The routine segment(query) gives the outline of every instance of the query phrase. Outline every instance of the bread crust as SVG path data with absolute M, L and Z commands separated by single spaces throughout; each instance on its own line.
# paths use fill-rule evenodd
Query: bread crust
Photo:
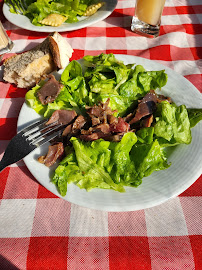
M 61 35 L 56 32 L 47 37 L 44 41 L 36 46 L 30 50 L 23 53 L 14 55 L 4 60 L 3 67 L 4 65 L 3 77 L 4 81 L 15 84 L 21 88 L 28 88 L 32 87 L 45 75 L 47 75 L 54 71 L 65 67 L 62 64 L 62 60 L 66 64 L 68 63 L 73 51 L 70 45 L 65 41 Z M 63 49 L 60 51 L 61 43 Z
M 53 38 L 54 37 L 50 36 L 48 37 L 49 41 L 49 45 L 53 58 L 53 60 L 56 65 L 59 69 L 62 69 L 62 67 L 60 59 L 60 55 L 59 48 L 56 42 Z

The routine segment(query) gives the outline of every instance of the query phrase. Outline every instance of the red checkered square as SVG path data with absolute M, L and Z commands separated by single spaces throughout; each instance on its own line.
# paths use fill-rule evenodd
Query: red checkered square
M 108 224 L 109 236 L 147 236 L 147 232 L 146 225 L 144 210 L 140 211 L 130 212 L 113 212 L 108 214 Z
M 93 50 L 90 50 L 86 49 L 85 51 L 85 55 L 90 55 L 94 56 L 98 55 L 102 53 L 106 53 L 106 50 L 105 49 L 101 50 L 95 50 L 97 51 Z
M 107 270 L 109 267 L 109 247 L 108 238 L 106 237 L 70 237 L 69 240 L 68 250 L 67 265 L 67 270 L 84 269 L 92 269 Z M 120 268 L 115 268 L 118 269 Z
M 8 167 L 1 172 L 0 173 L 0 182 L 1 180 L 0 189 L 0 199 L 4 198 L 3 197 L 4 192 L 7 181 L 7 180 L 9 173 L 10 168 Z
M 109 37 L 124 37 L 126 36 L 125 31 L 125 29 L 121 27 L 112 27 L 110 28 L 106 28 L 106 36 Z
M 202 196 L 202 174 L 195 183 L 194 181 L 194 185 L 193 183 L 189 188 L 179 195 L 180 196 Z M 187 76 L 186 77 L 187 79 Z
M 195 268 L 197 270 L 201 270 L 202 268 L 202 236 L 200 235 L 193 235 L 189 237 L 191 244 L 193 255 L 194 256 Z
M 150 237 L 149 240 L 149 244 L 151 256 L 151 261 L 152 269 L 158 270 L 167 269 L 173 269 L 188 270 L 195 269 L 193 256 L 192 249 L 189 238 L 188 236 L 181 236 L 175 237 L 169 236 L 171 237 Z
M 117 54 L 127 54 L 127 50 L 117 50 L 111 49 L 113 50 L 106 50 L 107 55 L 108 54 L 110 53 Z
M 123 27 L 124 21 L 124 17 L 121 15 L 123 14 L 119 14 L 118 18 L 117 16 L 115 17 L 112 16 L 107 18 L 106 23 L 106 28 L 115 27 L 121 27 L 119 28 Z
M 187 34 L 190 34 L 195 36 L 198 35 L 202 34 L 202 29 L 201 24 L 185 24 L 183 25 L 185 29 Z
M 11 84 L 10 84 L 6 97 L 7 98 L 17 98 L 21 97 L 24 98 L 27 91 L 27 89 L 23 88 L 18 88 L 15 86 Z
M 192 8 L 194 12 L 194 13 L 198 14 L 202 14 L 202 5 L 196 5 L 192 6 Z
M 7 179 L 6 187 L 5 187 L 3 199 L 22 199 L 24 198 L 29 199 L 37 198 L 38 188 L 39 185 L 33 177 L 25 166 L 21 167 L 11 167 Z
M 183 76 L 190 81 L 202 94 L 202 82 L 201 84 L 202 80 L 202 74 L 191 74 L 193 75 L 189 75 Z M 200 192 L 200 194 L 201 194 L 200 190 L 198 190 L 197 193 Z
M 193 61 L 194 59 L 192 52 L 190 49 L 191 48 L 180 48 L 180 51 L 178 47 L 174 46 L 170 46 L 170 53 L 173 61 L 184 60 L 188 60 Z
M 68 237 L 31 237 L 30 240 L 29 248 L 27 258 L 27 270 L 45 270 L 56 269 L 60 270 L 67 269 L 67 263 L 68 241 Z
M 26 265 L 27 253 L 29 245 L 29 238 L 0 238 L 0 269 L 3 270 L 9 270 L 26 269 Z
M 169 15 L 173 15 L 177 14 L 176 7 L 170 6 L 165 6 L 163 10 L 162 16 Z
M 133 236 L 129 237 L 122 237 L 118 236 L 120 237 L 109 237 L 109 260 L 110 270 L 147 270 L 151 269 L 151 263 L 148 239 L 147 237 L 137 237 Z
M 77 60 L 83 58 L 85 51 L 83 50 L 75 49 L 73 55 L 74 56 L 70 59 L 74 60 Z
M 86 35 L 87 31 L 87 28 L 81 28 L 83 29 L 79 29 L 75 31 L 71 31 L 66 33 L 62 33 L 62 36 L 65 37 L 69 38 L 80 37 L 86 37 L 87 33 Z
M 117 17 L 119 18 L 124 16 L 123 12 L 125 11 L 121 8 L 118 7 L 118 5 L 116 10 L 114 10 L 114 12 L 106 19 L 107 21 L 112 18 Z
M 192 47 L 191 49 L 190 47 L 191 52 L 193 56 L 194 60 L 198 60 L 202 59 L 202 50 L 201 49 Z
M 17 135 L 16 134 L 17 120 L 17 118 L 0 118 L 0 140 L 11 140 L 13 136 Z
M 185 217 L 186 222 L 189 235 L 202 235 L 202 228 L 201 224 L 202 220 L 202 197 L 181 197 L 180 199 L 183 210 Z
M 28 40 L 43 39 L 41 38 L 45 39 L 47 36 L 47 34 L 42 32 L 37 32 L 33 31 L 32 34 L 33 35 L 28 35 L 27 38 Z M 22 28 L 18 29 L 15 31 L 19 33 L 17 34 L 21 34 L 18 32 L 23 30 L 21 29 Z M 62 32 L 61 34 L 63 34 Z
M 193 7 L 191 6 L 176 6 L 175 8 L 178 14 L 194 14 L 195 13 Z
M 133 7 L 131 8 L 125 8 L 124 11 L 124 15 L 127 16 L 132 17 L 135 13 L 135 8 Z M 131 17 L 131 19 L 132 19 L 132 18 Z
M 18 117 L 18 115 L 22 106 L 24 102 L 24 98 L 13 98 L 15 99 L 6 98 L 4 101 L 0 110 L 0 114 L 2 118 L 7 118 Z
M 186 32 L 186 29 L 181 26 L 177 25 L 163 25 L 162 27 L 165 34 L 177 32 L 182 32 L 180 33 Z
M 87 36 L 93 37 L 97 37 L 106 36 L 106 28 L 102 27 L 88 27 L 87 30 Z
M 157 60 L 172 61 L 170 49 L 170 45 L 160 45 L 162 46 L 157 46 L 150 48 L 150 59 L 153 60 Z
M 20 31 L 12 31 L 10 34 L 11 41 L 12 40 L 27 40 L 27 36 L 29 32 L 30 31 L 20 29 Z
M 55 199 L 51 198 L 53 199 L 38 199 L 36 205 L 35 215 L 33 225 L 32 231 L 32 235 L 33 237 L 38 236 L 68 236 L 69 234 L 70 215 L 71 205 L 70 203 L 60 198 Z
M 39 185 L 37 198 L 58 198 L 58 196 L 57 196 L 48 190 L 40 184 Z

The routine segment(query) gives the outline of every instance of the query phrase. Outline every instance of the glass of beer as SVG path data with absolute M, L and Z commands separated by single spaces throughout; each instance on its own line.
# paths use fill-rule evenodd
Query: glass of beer
M 159 34 L 161 21 L 161 17 L 165 2 L 165 0 L 136 0 L 135 13 L 132 20 L 131 29 L 132 31 L 145 36 L 148 37 L 157 37 Z

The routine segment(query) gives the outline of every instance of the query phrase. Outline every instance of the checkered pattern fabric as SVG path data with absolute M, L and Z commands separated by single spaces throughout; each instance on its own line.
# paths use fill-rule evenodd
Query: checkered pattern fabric
M 0 175 L 0 270 L 20 269 L 39 270 L 51 269 L 88 270 L 94 269 L 98 270 L 129 270 L 134 269 L 141 270 L 185 270 L 202 269 L 202 176 L 191 187 L 179 196 L 163 204 L 146 210 L 127 212 L 108 212 L 86 209 L 68 202 L 55 196 L 38 183 L 30 173 L 22 161 L 5 169 Z M 155 60 L 173 69 L 191 82 L 202 93 L 202 25 L 202 5 L 201 0 L 167 0 L 163 13 L 160 35 L 157 39 L 149 39 L 138 35 L 130 31 L 131 18 L 134 12 L 134 0 L 119 0 L 115 10 L 109 17 L 102 21 L 83 29 L 62 33 L 74 50 L 73 59 L 78 59 L 87 54 L 114 53 L 133 55 Z M 9 141 L 16 133 L 16 126 L 19 112 L 24 101 L 26 89 L 17 89 L 12 85 L 0 81 L 0 159 Z M 47 37 L 48 33 L 39 33 L 21 29 L 13 25 L 5 19 L 1 11 L 0 18 L 8 34 L 15 44 L 12 52 L 19 53 L 32 47 Z M 3 1 L 0 1 L 2 11 Z

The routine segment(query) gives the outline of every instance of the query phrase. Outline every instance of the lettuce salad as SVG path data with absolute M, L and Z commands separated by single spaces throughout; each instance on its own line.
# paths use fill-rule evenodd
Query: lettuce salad
M 22 1 L 16 0 L 16 8 L 18 9 L 19 6 L 24 4 L 25 5 L 25 11 L 21 10 L 23 11 L 23 15 L 27 16 L 34 25 L 38 26 L 42 26 L 43 25 L 39 22 L 41 21 L 49 15 L 52 14 L 59 14 L 64 16 L 67 17 L 66 23 L 73 23 L 78 21 L 78 17 L 83 15 L 89 5 L 97 3 L 96 0 L 24 0 L 24 3 Z M 15 13 L 16 13 L 16 11 L 11 5 L 10 10 L 10 12 Z M 10 6 L 8 1 L 6 0 L 5 3 L 6 3 Z
M 167 161 L 165 147 L 168 147 L 180 144 L 190 144 L 192 139 L 191 134 L 191 128 L 195 126 L 202 118 L 202 109 L 187 109 L 185 105 L 178 106 L 174 103 L 170 103 L 167 101 L 163 101 L 157 104 L 157 108 L 154 114 L 154 121 L 150 127 L 142 128 L 135 132 L 129 132 L 124 135 L 120 142 L 112 142 L 101 139 L 91 142 L 84 142 L 75 137 L 70 138 L 71 146 L 66 147 L 66 156 L 59 164 L 54 173 L 52 181 L 57 187 L 61 195 L 65 196 L 68 184 L 75 183 L 79 188 L 84 188 L 88 191 L 94 188 L 112 189 L 121 192 L 125 191 L 124 186 L 137 187 L 142 183 L 142 179 L 155 171 L 167 169 L 170 165 Z M 82 64 L 85 68 L 84 71 L 78 62 L 73 59 L 63 72 L 60 79 L 64 86 L 62 90 L 55 101 L 46 105 L 42 105 L 38 99 L 37 92 L 44 82 L 36 86 L 26 94 L 26 99 L 29 104 L 37 113 L 41 114 L 45 117 L 50 117 L 55 110 L 62 109 L 74 109 L 79 114 L 85 114 L 85 107 L 105 101 L 110 98 L 109 106 L 113 110 L 117 110 L 116 115 L 122 117 L 133 111 L 137 107 L 138 101 L 144 97 L 151 89 L 161 88 L 167 84 L 167 75 L 164 70 L 158 71 L 146 71 L 142 65 L 126 65 L 122 62 L 116 59 L 113 54 L 101 54 L 97 56 L 85 56 L 82 60 Z

